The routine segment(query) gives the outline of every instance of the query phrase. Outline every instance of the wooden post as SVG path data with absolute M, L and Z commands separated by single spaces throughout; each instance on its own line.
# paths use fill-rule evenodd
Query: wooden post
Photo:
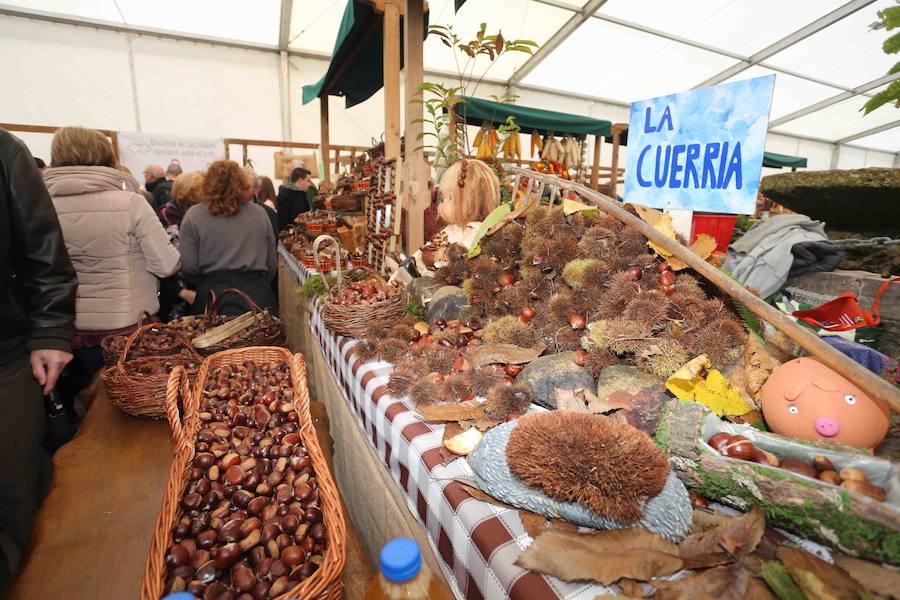
M 600 134 L 595 135 L 593 158 L 593 162 L 590 181 L 590 187 L 595 190 L 599 190 L 599 172 L 600 160 L 603 138 Z
M 320 119 L 321 141 L 320 149 L 323 165 L 322 181 L 330 183 L 330 171 L 329 167 L 330 157 L 329 132 L 329 117 L 328 110 L 329 96 L 324 93 L 320 98 Z
M 247 144 L 242 144 L 242 164 L 241 166 L 243 167 L 247 165 L 248 157 L 248 148 Z
M 425 159 L 420 137 L 423 130 L 422 120 L 424 112 L 418 87 L 423 81 L 423 50 L 424 0 L 405 0 L 405 134 L 405 159 L 404 166 L 405 182 L 402 189 L 405 198 L 403 204 L 407 209 L 408 218 L 406 248 L 409 253 L 414 252 L 424 244 L 424 212 L 429 206 L 431 197 L 428 187 L 430 168 Z
M 385 136 L 385 159 L 400 159 L 400 138 L 401 134 L 400 111 L 400 6 L 401 0 L 384 0 L 383 53 Z
M 613 146 L 611 161 L 611 177 L 609 190 L 609 195 L 616 199 L 618 198 L 617 192 L 618 178 L 618 165 L 620 138 L 622 132 L 627 130 L 628 124 L 616 124 L 612 126 Z
M 341 169 L 341 165 L 340 161 L 341 153 L 340 148 L 335 148 L 334 166 L 334 170 L 335 180 L 339 179 Z

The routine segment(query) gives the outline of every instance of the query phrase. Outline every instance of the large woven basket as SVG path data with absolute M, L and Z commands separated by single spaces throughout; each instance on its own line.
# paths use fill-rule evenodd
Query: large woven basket
M 255 346 L 285 346 L 287 338 L 283 322 L 278 318 L 272 315 L 273 325 L 263 326 L 259 323 L 264 313 L 268 317 L 268 312 L 262 309 L 244 292 L 235 288 L 230 288 L 222 291 L 220 295 L 215 297 L 209 310 L 209 317 L 212 323 L 219 325 L 232 319 L 234 317 L 221 317 L 218 312 L 220 304 L 223 298 L 230 294 L 240 296 L 255 315 L 254 323 L 250 328 L 209 347 L 199 349 L 199 352 L 205 356 L 231 349 Z
M 158 372 L 154 374 L 140 374 L 139 370 L 146 369 L 152 371 L 164 365 L 168 362 L 176 367 L 189 365 L 185 368 L 189 376 L 193 377 L 198 371 L 202 358 L 183 334 L 175 330 L 171 331 L 182 347 L 181 351 L 167 356 L 151 356 L 127 359 L 132 348 L 141 335 L 153 328 L 166 327 L 156 324 L 148 324 L 137 329 L 128 338 L 124 348 L 115 365 L 102 371 L 101 378 L 104 383 L 111 402 L 125 412 L 134 416 L 157 418 L 164 418 L 166 414 L 166 391 L 170 372 Z
M 349 306 L 334 304 L 331 299 L 331 289 L 321 267 L 318 270 L 328 293 L 323 303 L 321 311 L 322 318 L 326 328 L 337 334 L 350 337 L 361 338 L 365 337 L 368 329 L 372 322 L 397 320 L 404 315 L 404 306 L 401 293 L 395 293 L 384 301 L 370 304 Z M 342 283 L 342 268 L 340 260 L 340 245 L 332 236 L 323 235 L 318 237 L 314 243 L 313 254 L 318 262 L 318 248 L 320 243 L 328 241 L 333 244 L 337 270 L 336 290 L 340 295 Z M 373 270 L 365 269 L 383 282 L 384 280 Z
M 118 335 L 109 335 L 101 340 L 100 345 L 105 367 L 110 367 L 116 364 L 128 339 L 129 333 Z M 170 343 L 166 344 L 155 349 L 151 349 L 142 345 L 138 347 L 132 348 L 132 358 L 152 356 L 162 356 L 171 354 L 181 348 L 181 343 L 173 336 L 169 335 Z M 161 331 L 164 327 L 157 318 L 154 322 L 145 310 L 141 314 L 137 324 L 138 328 L 147 324 L 155 324 Z
M 316 476 L 328 543 L 321 565 L 314 574 L 278 598 L 280 600 L 337 600 L 343 597 L 342 577 L 345 561 L 345 543 L 346 527 L 337 488 L 318 443 L 310 412 L 305 362 L 301 354 L 292 355 L 287 349 L 274 347 L 250 347 L 230 350 L 215 354 L 204 361 L 192 389 L 189 374 L 182 368 L 176 368 L 168 380 L 166 398 L 166 413 L 174 439 L 174 458 L 153 537 L 142 583 L 141 600 L 159 600 L 164 590 L 166 571 L 165 554 L 172 541 L 172 531 L 180 515 L 180 501 L 185 489 L 188 467 L 193 457 L 199 422 L 198 414 L 201 396 L 211 370 L 224 365 L 238 365 L 248 361 L 256 363 L 283 362 L 289 365 L 294 392 L 294 409 L 298 412 L 301 437 L 310 457 Z

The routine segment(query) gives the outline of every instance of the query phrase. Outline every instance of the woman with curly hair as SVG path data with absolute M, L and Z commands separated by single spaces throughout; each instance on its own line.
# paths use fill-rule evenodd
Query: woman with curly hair
M 277 300 L 270 283 L 277 273 L 275 237 L 265 211 L 261 206 L 250 202 L 252 191 L 243 170 L 235 161 L 222 160 L 211 163 L 203 182 L 202 203 L 192 207 L 187 211 L 181 224 L 179 247 L 182 257 L 182 274 L 185 281 L 196 286 L 197 295 L 192 307 L 193 314 L 200 314 L 205 310 L 210 291 L 219 296 L 225 289 L 236 288 L 244 292 L 261 307 L 277 313 Z M 219 314 L 238 315 L 250 309 L 237 295 L 229 294 L 219 306 Z

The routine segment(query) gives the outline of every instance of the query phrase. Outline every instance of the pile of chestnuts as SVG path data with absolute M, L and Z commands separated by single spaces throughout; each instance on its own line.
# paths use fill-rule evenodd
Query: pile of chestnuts
M 331 302 L 335 305 L 352 306 L 377 304 L 383 302 L 399 293 L 398 289 L 391 285 L 383 283 L 374 278 L 367 281 L 345 283 L 339 293 L 336 287 L 332 291 Z
M 262 600 L 281 596 L 317 571 L 327 548 L 327 525 L 323 521 L 317 477 L 300 433 L 299 415 L 293 408 L 294 393 L 289 369 L 285 363 L 258 365 L 248 361 L 242 364 L 222 366 L 210 372 L 201 401 L 194 457 L 187 469 L 187 480 L 180 503 L 181 512 L 172 531 L 172 542 L 166 553 L 165 592 L 187 591 L 204 600 Z
M 154 359 L 150 358 L 133 361 L 126 361 L 123 365 L 126 374 L 130 377 L 150 377 L 170 374 L 176 366 L 182 366 L 189 371 L 193 371 L 199 368 L 199 363 L 186 349 L 179 358 Z
M 845 468 L 837 470 L 829 458 L 822 455 L 815 455 L 811 463 L 794 457 L 780 459 L 770 452 L 756 448 L 752 441 L 742 435 L 732 435 L 726 432 L 719 432 L 709 438 L 708 444 L 722 455 L 732 458 L 754 462 L 764 465 L 779 468 L 866 495 L 880 501 L 884 501 L 886 494 L 882 488 L 872 485 L 865 473 L 855 468 Z

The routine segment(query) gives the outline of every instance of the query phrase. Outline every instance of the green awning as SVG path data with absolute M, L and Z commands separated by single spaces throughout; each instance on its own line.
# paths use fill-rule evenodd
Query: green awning
M 466 0 L 454 0 L 454 7 L 456 12 L 458 12 L 461 7 L 465 4 Z
M 599 135 L 609 138 L 611 134 L 611 121 L 522 106 L 517 104 L 502 103 L 466 96 L 461 96 L 465 102 L 457 105 L 456 109 L 459 119 L 470 125 L 480 126 L 485 123 L 496 125 L 504 124 L 509 116 L 515 117 L 516 124 L 521 128 L 523 133 L 530 133 L 534 131 L 544 134 L 551 132 L 556 135 L 572 135 L 576 136 Z
M 302 103 L 307 104 L 325 92 L 332 95 L 344 95 L 347 109 L 364 101 L 383 87 L 383 14 L 377 13 L 371 5 L 352 0 L 348 0 L 336 39 L 329 66 L 324 76 L 316 83 L 304 86 L 302 92 Z M 401 16 L 401 41 L 400 56 L 402 69 L 404 56 L 403 41 L 403 19 Z M 425 33 L 427 34 L 428 14 L 425 14 Z M 328 83 L 328 90 L 324 89 Z
M 763 163 L 763 167 L 780 168 L 807 168 L 807 158 L 780 154 L 771 152 L 764 152 Z

